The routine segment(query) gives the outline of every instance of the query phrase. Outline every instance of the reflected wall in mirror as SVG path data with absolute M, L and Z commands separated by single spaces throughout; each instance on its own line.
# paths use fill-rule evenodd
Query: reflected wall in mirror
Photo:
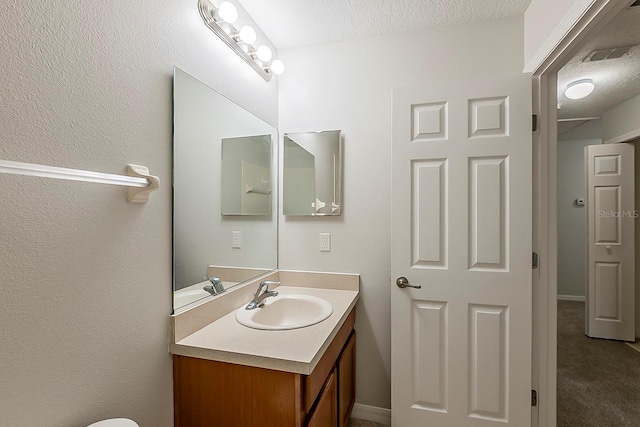
M 271 134 L 245 137 L 231 138 L 223 138 L 222 143 L 222 215 L 271 215 L 271 157 L 272 153 Z
M 284 133 L 283 210 L 283 214 L 288 215 L 328 216 L 341 214 L 341 191 L 342 153 L 341 130 L 330 131 L 295 133 Z
M 277 197 L 270 192 L 277 188 L 275 158 L 277 130 L 182 70 L 174 67 L 174 142 L 173 173 L 174 311 L 200 299 L 222 292 L 233 286 L 277 268 Z M 243 162 L 247 164 L 247 184 L 255 189 L 247 195 L 254 197 L 244 202 L 251 215 L 246 217 L 242 212 Z M 232 208 L 223 215 L 227 192 L 238 198 L 239 209 Z M 230 174 L 223 179 L 223 169 Z M 261 196 L 256 203 L 254 196 Z

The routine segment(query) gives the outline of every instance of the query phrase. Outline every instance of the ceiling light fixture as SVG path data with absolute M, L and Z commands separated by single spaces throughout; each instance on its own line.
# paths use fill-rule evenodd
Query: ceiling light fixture
M 590 79 L 581 79 L 583 80 L 574 81 L 568 85 L 565 91 L 565 95 L 567 98 L 575 100 L 584 98 L 591 94 L 596 87 Z
M 271 80 L 273 74 L 281 74 L 284 70 L 284 63 L 277 59 L 272 60 L 274 51 L 269 46 L 262 44 L 256 49 L 254 45 L 258 38 L 256 30 L 249 25 L 239 26 L 239 30 L 234 25 L 238 20 L 242 21 L 242 8 L 238 9 L 231 1 L 223 1 L 217 8 L 208 0 L 198 0 L 199 12 L 206 26 L 213 32 L 260 75 L 267 81 Z M 250 20 L 250 18 L 245 18 L 245 22 Z

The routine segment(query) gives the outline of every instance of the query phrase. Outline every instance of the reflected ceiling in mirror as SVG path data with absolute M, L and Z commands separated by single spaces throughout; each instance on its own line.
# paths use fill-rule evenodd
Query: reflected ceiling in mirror
M 333 131 L 325 131 L 284 134 L 283 208 L 283 214 L 288 215 L 333 216 L 341 215 L 342 143 L 340 130 Z
M 271 193 L 277 188 L 276 165 L 277 133 L 276 129 L 182 70 L 174 68 L 173 240 L 174 248 L 174 312 L 188 304 L 225 291 L 229 288 L 277 268 L 277 196 Z M 227 209 L 227 193 L 241 207 Z M 244 194 L 246 200 L 241 200 L 247 185 L 254 190 Z M 226 169 L 228 176 L 222 177 Z

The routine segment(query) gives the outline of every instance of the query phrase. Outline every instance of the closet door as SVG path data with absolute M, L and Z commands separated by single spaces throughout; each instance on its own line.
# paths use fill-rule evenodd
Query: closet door
M 606 144 L 585 146 L 585 166 L 587 187 L 588 227 L 588 276 L 586 314 L 586 334 L 591 337 L 630 341 L 635 341 L 635 223 L 637 214 L 635 210 L 634 175 L 634 146 L 630 144 Z

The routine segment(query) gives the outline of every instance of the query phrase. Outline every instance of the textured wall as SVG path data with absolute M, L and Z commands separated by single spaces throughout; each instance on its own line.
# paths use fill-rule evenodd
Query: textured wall
M 557 194 L 558 204 L 558 295 L 573 296 L 585 296 L 586 282 L 587 208 L 575 206 L 575 198 L 587 198 L 584 165 L 584 150 L 587 145 L 602 144 L 600 120 L 588 122 L 559 137 L 558 144 L 558 190 Z
M 357 403 L 390 408 L 390 332 L 391 170 L 391 111 L 393 87 L 436 84 L 442 79 L 484 76 L 500 73 L 516 73 L 522 70 L 523 44 L 523 25 L 521 17 L 457 26 L 441 27 L 423 31 L 281 50 L 280 55 L 288 67 L 280 82 L 280 132 L 339 129 L 344 132 L 344 176 L 343 215 L 339 217 L 287 217 L 280 220 L 280 267 L 284 269 L 302 269 L 360 273 L 362 294 L 357 309 Z M 331 232 L 332 252 L 318 252 L 319 232 Z
M 161 188 L 146 205 L 127 204 L 123 188 L 0 174 L 0 425 L 9 427 L 84 426 L 99 419 L 118 416 L 132 417 L 143 427 L 172 426 L 171 360 L 167 350 L 167 317 L 171 310 L 171 206 L 172 66 L 178 65 L 275 125 L 277 121 L 277 82 L 267 83 L 237 57 L 202 24 L 195 1 L 145 0 L 76 1 L 66 0 L 6 0 L 0 3 L 0 158 L 122 174 L 126 163 L 141 163 L 161 178 Z

